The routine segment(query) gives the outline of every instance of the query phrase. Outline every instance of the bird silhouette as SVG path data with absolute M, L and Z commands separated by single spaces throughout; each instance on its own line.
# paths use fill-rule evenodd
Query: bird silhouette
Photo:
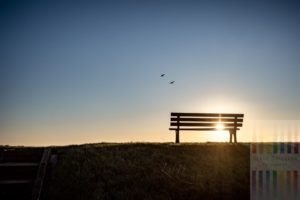
M 172 81 L 168 84 L 174 84 L 175 81 Z
M 160 77 L 164 77 L 165 75 L 166 74 L 161 74 Z

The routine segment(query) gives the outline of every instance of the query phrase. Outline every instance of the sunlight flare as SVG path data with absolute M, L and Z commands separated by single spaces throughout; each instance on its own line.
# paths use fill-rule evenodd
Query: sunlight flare
M 220 131 L 225 129 L 224 128 L 224 127 L 223 123 L 219 122 L 216 124 L 216 129 Z

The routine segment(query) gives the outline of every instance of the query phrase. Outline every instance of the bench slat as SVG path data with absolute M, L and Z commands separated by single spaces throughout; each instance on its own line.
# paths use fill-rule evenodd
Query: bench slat
M 171 126 L 190 126 L 205 127 L 216 127 L 217 123 L 184 123 L 178 122 L 180 123 L 174 122 L 170 123 Z M 233 123 L 228 124 L 224 123 L 221 124 L 226 128 L 229 127 L 233 127 L 231 128 L 235 127 L 235 124 Z M 236 127 L 242 127 L 242 123 L 238 123 L 237 122 Z
M 178 129 L 180 130 L 193 131 L 219 131 L 218 129 L 214 128 L 180 128 Z M 233 129 L 231 128 L 225 128 L 220 131 L 228 131 Z M 174 131 L 178 130 L 177 128 L 169 128 L 169 130 L 176 130 Z M 241 129 L 237 129 L 235 130 L 239 130 Z
M 171 116 L 190 116 L 207 117 L 244 117 L 244 114 L 240 114 L 224 113 L 181 113 L 173 112 L 172 111 Z
M 220 118 L 222 119 L 216 118 L 178 118 L 180 119 L 176 118 L 171 118 L 171 121 L 191 121 L 206 122 L 223 122 L 221 123 L 226 122 L 235 122 L 235 120 L 234 118 Z M 239 122 L 243 122 L 243 119 L 237 119 L 236 121 Z

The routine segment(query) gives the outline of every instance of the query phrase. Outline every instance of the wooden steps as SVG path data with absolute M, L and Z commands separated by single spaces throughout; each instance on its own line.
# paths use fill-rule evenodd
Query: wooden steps
M 15 184 L 29 184 L 33 183 L 33 180 L 1 180 L 0 183 L 0 185 L 6 184 L 4 185 Z
M 51 153 L 50 149 L 38 148 L 0 148 L 0 200 L 11 200 L 18 199 L 27 200 L 31 199 L 33 200 L 40 199 L 43 184 L 43 180 L 46 173 L 47 165 Z
M 31 163 L 33 162 L 29 163 L 20 163 L 8 162 L 6 163 L 0 163 L 0 167 L 18 167 L 16 166 L 21 167 L 30 167 L 39 166 L 39 163 Z

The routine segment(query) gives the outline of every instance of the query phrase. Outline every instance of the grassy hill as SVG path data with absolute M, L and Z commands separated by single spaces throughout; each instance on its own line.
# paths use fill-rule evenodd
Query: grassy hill
M 102 199 L 249 199 L 250 191 L 249 173 L 250 167 L 249 154 L 249 145 L 244 144 L 232 145 L 224 143 L 190 144 L 183 144 L 177 145 L 164 143 L 160 144 L 150 143 L 130 143 L 126 144 L 99 144 L 61 147 L 56 149 L 59 156 L 57 164 L 52 174 L 47 193 L 47 200 L 57 200 L 61 199 L 68 200 L 87 199 L 91 200 Z

